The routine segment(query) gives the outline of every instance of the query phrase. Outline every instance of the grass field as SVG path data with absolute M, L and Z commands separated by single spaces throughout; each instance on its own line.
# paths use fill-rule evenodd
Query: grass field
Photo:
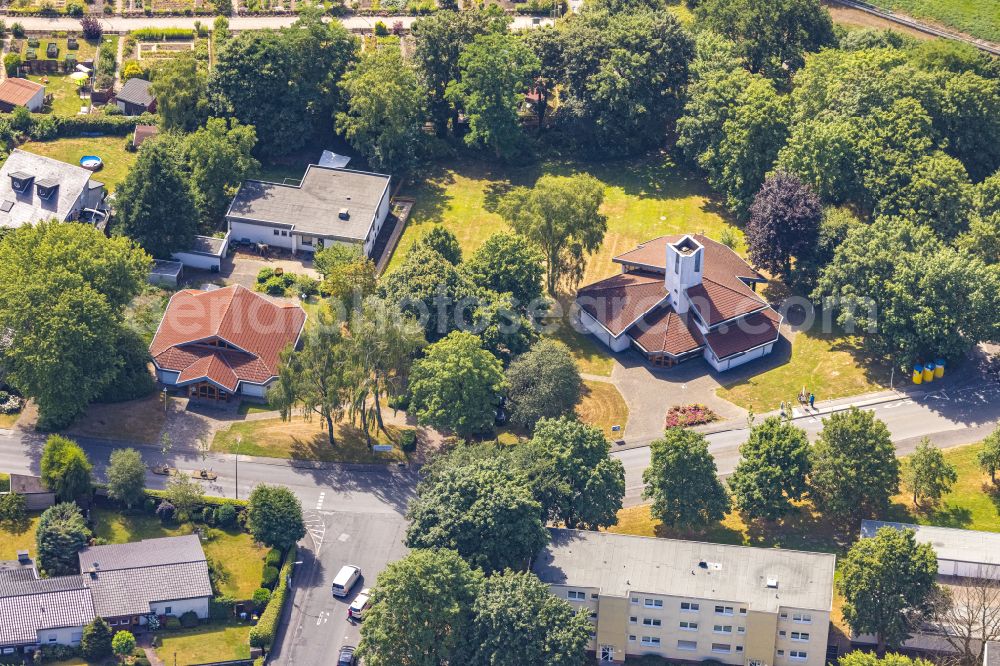
M 86 137 L 64 138 L 43 142 L 30 141 L 20 147 L 24 150 L 72 164 L 78 164 L 81 157 L 85 155 L 97 155 L 104 161 L 104 167 L 93 177 L 107 186 L 109 191 L 113 191 L 118 184 L 124 179 L 137 158 L 137 153 L 132 153 L 125 150 L 126 136 L 105 136 L 103 137 Z
M 581 421 L 590 425 L 601 429 L 605 436 L 610 439 L 617 439 L 623 436 L 626 429 L 628 418 L 628 408 L 621 394 L 613 384 L 607 382 L 593 381 L 585 381 L 584 394 L 576 409 Z M 612 433 L 612 425 L 621 425 L 621 432 Z
M 12 428 L 22 413 L 18 412 L 11 414 L 0 414 L 0 428 Z
M 27 550 L 35 553 L 35 535 L 40 513 L 31 513 L 27 522 L 21 526 L 0 525 L 0 560 L 16 560 L 17 550 Z
M 151 395 L 145 398 L 120 403 L 106 404 L 93 403 L 87 407 L 87 411 L 66 430 L 68 434 L 99 438 L 131 441 L 152 444 L 160 442 L 160 432 L 165 421 L 165 416 L 162 395 L 156 390 Z
M 870 0 L 873 4 L 918 18 L 927 20 L 960 30 L 973 36 L 1000 43 L 1000 0 Z
M 225 625 L 213 624 L 190 629 L 161 632 L 162 645 L 156 649 L 158 656 L 166 663 L 173 663 L 176 654 L 176 664 L 197 664 L 229 661 L 249 658 L 250 650 L 248 639 L 249 630 L 252 625 L 248 622 L 233 622 Z
M 817 400 L 828 400 L 881 390 L 888 386 L 889 372 L 887 368 L 873 368 L 858 361 L 862 357 L 859 338 L 827 335 L 811 332 L 798 332 L 791 343 L 791 354 L 786 362 L 771 369 L 717 390 L 717 396 L 747 409 L 753 408 L 759 412 L 776 409 L 781 401 L 793 402 L 803 387 L 815 394 Z
M 211 445 L 211 450 L 234 453 L 240 437 L 240 453 L 246 455 L 303 460 L 315 460 L 328 462 L 365 463 L 392 463 L 406 461 L 405 454 L 397 447 L 389 452 L 374 453 L 369 450 L 363 432 L 357 428 L 345 423 L 335 424 L 335 446 L 330 447 L 322 421 L 317 417 L 308 422 L 299 415 L 287 421 L 268 419 L 235 423 L 230 428 L 217 432 Z M 377 443 L 391 443 L 381 433 Z M 397 428 L 389 426 L 390 432 L 396 433 Z
M 264 558 L 269 550 L 254 543 L 250 535 L 240 531 L 205 527 L 207 539 L 202 542 L 205 552 L 224 572 L 220 593 L 232 596 L 238 600 L 249 599 L 260 584 Z M 102 508 L 94 508 L 93 513 L 96 526 L 95 536 L 105 539 L 109 543 L 125 543 L 145 539 L 190 534 L 195 527 L 190 523 L 174 526 L 164 526 L 153 516 L 144 514 L 128 515 Z M 200 663 L 186 661 L 182 663 Z

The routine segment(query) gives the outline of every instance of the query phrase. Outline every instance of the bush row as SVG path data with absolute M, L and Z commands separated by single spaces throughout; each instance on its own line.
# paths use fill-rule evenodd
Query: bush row
M 143 28 L 131 31 L 129 35 L 138 41 L 193 40 L 194 38 L 194 30 L 181 28 Z
M 288 581 L 291 575 L 293 566 L 297 558 L 297 547 L 292 545 L 285 555 L 284 562 L 280 570 L 277 584 L 274 589 L 267 606 L 261 614 L 257 625 L 251 628 L 249 635 L 249 641 L 251 646 L 265 649 L 270 647 L 274 640 L 288 592 Z
M 25 128 L 25 133 L 35 140 L 48 140 L 64 137 L 111 135 L 123 136 L 132 132 L 137 124 L 156 124 L 156 117 L 150 113 L 132 117 L 108 115 L 64 116 L 55 116 L 48 114 L 30 114 L 30 127 Z M 0 114 L 1 118 L 9 121 L 13 119 L 13 114 Z

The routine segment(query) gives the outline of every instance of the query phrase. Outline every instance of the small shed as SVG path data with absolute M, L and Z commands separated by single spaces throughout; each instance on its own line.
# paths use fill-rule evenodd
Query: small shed
M 55 504 L 55 494 L 47 489 L 42 482 L 41 478 L 37 476 L 11 473 L 10 478 L 10 493 L 24 496 L 26 501 L 26 509 L 33 511 L 41 511 Z
M 133 136 L 132 146 L 137 149 L 147 140 L 157 135 L 159 131 L 157 125 L 136 125 Z
M 0 111 L 10 112 L 16 107 L 25 107 L 33 112 L 40 111 L 44 103 L 45 91 L 45 86 L 27 79 L 12 77 L 4 80 L 0 85 Z
M 132 78 L 127 81 L 116 95 L 116 105 L 128 116 L 140 115 L 145 112 L 154 112 L 156 108 L 156 100 L 151 91 L 151 82 L 138 78 Z
M 206 270 L 216 273 L 221 271 L 221 262 L 228 249 L 229 239 L 228 232 L 223 238 L 196 235 L 190 250 L 172 253 L 172 259 L 182 263 L 185 267 Z
M 180 261 L 160 260 L 154 260 L 148 281 L 152 284 L 156 285 L 177 287 L 180 282 L 183 272 L 183 265 Z

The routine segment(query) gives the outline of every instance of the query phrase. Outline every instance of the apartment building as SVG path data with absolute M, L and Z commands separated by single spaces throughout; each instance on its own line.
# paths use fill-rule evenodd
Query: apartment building
M 629 655 L 654 654 L 671 660 L 696 661 L 711 660 L 735 666 L 824 666 L 833 593 L 835 555 L 631 536 L 599 532 L 551 529 L 551 543 L 533 562 L 533 571 L 550 586 L 553 594 L 588 612 L 594 625 L 591 647 L 602 662 L 621 662 Z

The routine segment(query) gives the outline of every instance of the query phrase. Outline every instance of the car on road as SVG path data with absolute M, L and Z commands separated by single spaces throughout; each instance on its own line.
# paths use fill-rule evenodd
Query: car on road
M 354 600 L 348 608 L 348 618 L 352 620 L 362 620 L 370 602 L 370 588 L 364 588 Z
M 340 648 L 338 660 L 336 666 L 354 666 L 357 662 L 355 655 L 355 647 L 350 645 L 345 645 Z
M 353 586 L 361 576 L 361 571 L 360 567 L 353 565 L 344 565 L 341 569 L 332 583 L 332 592 L 334 596 L 343 597 L 347 596 Z

